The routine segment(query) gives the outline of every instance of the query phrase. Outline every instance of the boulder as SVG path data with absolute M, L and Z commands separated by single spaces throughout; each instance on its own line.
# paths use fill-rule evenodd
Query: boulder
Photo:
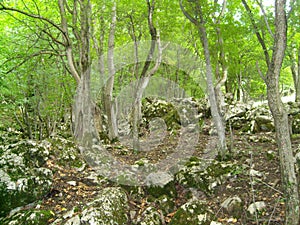
M 240 218 L 242 214 L 243 210 L 242 200 L 237 196 L 233 196 L 226 199 L 221 205 L 221 206 L 229 215 L 230 216 L 236 218 Z
M 148 193 L 154 197 L 158 197 L 157 198 L 163 195 L 167 195 L 171 197 L 174 197 L 176 193 L 173 175 L 169 174 L 170 173 L 160 172 L 161 171 L 158 172 L 149 174 L 146 178 L 146 189 Z
M 52 145 L 51 154 L 52 154 L 57 158 L 58 162 L 60 165 L 78 168 L 83 167 L 85 164 L 81 154 L 75 142 L 64 138 L 63 137 L 55 136 L 48 140 Z
M 236 164 L 229 162 L 222 162 L 215 160 L 210 161 L 206 162 L 196 157 L 192 157 L 185 165 L 176 175 L 177 182 L 187 188 L 196 188 L 209 195 L 213 193 L 215 187 L 223 183 L 227 178 L 231 176 L 232 172 L 236 169 Z
M 212 217 L 212 213 L 208 206 L 206 202 L 201 201 L 197 200 L 193 200 L 193 201 L 188 202 L 181 206 L 176 212 L 170 222 L 169 225 L 187 225 L 185 224 L 194 225 L 210 225 Z
M 85 224 L 102 225 L 102 224 L 109 225 L 119 225 L 128 224 L 128 218 L 127 213 L 129 208 L 128 205 L 128 201 L 126 193 L 120 188 L 114 187 L 110 187 L 108 188 L 104 188 L 95 199 L 91 202 L 87 204 L 81 215 L 77 215 L 67 220 L 65 224 L 76 224 L 81 225 Z
M 54 218 L 54 214 L 52 211 L 48 210 L 28 210 L 26 211 L 21 211 L 10 216 L 5 218 L 0 219 L 0 224 L 3 225 L 44 225 L 49 223 L 49 219 L 50 220 Z
M 45 164 L 50 154 L 49 152 L 51 144 L 49 142 L 45 141 L 40 142 L 31 140 L 26 140 L 1 147 L 4 148 L 0 152 L 0 205 L 0 216 L 5 216 L 13 209 L 17 207 L 22 206 L 35 201 L 41 198 L 48 193 L 52 184 L 52 171 L 44 167 Z
M 138 219 L 136 223 L 136 224 L 141 225 L 161 225 L 162 223 L 161 219 L 162 217 L 156 208 L 150 206 L 145 209 L 145 210 L 142 214 Z

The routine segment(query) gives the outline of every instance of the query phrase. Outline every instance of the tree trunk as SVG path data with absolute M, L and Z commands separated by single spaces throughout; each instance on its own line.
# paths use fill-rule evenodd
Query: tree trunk
M 300 102 L 300 67 L 300 47 L 298 47 L 297 52 L 297 60 L 294 56 L 294 54 L 293 49 L 289 56 L 291 61 L 291 70 L 293 78 L 294 85 L 295 91 L 295 102 Z
M 155 5 L 155 0 L 152 0 L 152 2 L 150 5 L 150 0 L 147 0 L 148 12 L 148 22 L 149 30 L 151 37 L 151 41 L 150 48 L 139 79 L 138 78 L 137 84 L 135 90 L 135 96 L 133 108 L 133 116 L 132 114 L 133 122 L 132 132 L 133 136 L 133 147 L 136 151 L 140 151 L 139 138 L 139 127 L 141 116 L 141 102 L 143 93 L 147 86 L 149 82 L 151 76 L 155 74 L 159 67 L 161 63 L 162 57 L 162 50 L 160 39 L 160 34 L 156 29 L 153 24 L 153 17 Z M 157 44 L 158 54 L 154 67 L 149 70 L 150 65 L 153 60 L 153 56 Z M 135 56 L 138 57 L 138 55 Z
M 115 105 L 113 101 L 113 90 L 115 74 L 114 57 L 114 45 L 116 21 L 116 2 L 114 1 L 112 9 L 112 19 L 109 36 L 108 45 L 108 65 L 109 77 L 106 84 L 105 88 L 104 99 L 104 106 L 106 117 L 107 115 L 108 135 L 110 140 L 117 138 L 118 134 L 117 122 L 116 115 L 116 110 Z
M 204 51 L 205 62 L 206 68 L 206 83 L 208 92 L 208 96 L 211 110 L 212 117 L 214 125 L 216 128 L 219 140 L 218 145 L 219 154 L 221 158 L 224 158 L 226 153 L 227 148 L 226 143 L 225 128 L 223 122 L 222 116 L 220 115 L 217 103 L 215 91 L 213 81 L 213 72 L 210 57 L 209 45 L 207 37 L 207 34 L 205 26 L 205 22 L 203 16 L 202 8 L 199 2 L 197 0 L 195 4 L 196 9 L 195 14 L 200 17 L 200 21 L 190 15 L 185 9 L 182 4 L 182 0 L 180 2 L 180 7 L 183 13 L 198 29 L 200 36 L 201 41 Z
M 74 135 L 76 139 L 81 145 L 85 146 L 90 145 L 85 141 L 90 141 L 98 136 L 94 125 L 94 121 L 95 107 L 93 103 L 91 98 L 90 77 L 90 22 L 91 8 L 89 0 L 84 0 L 80 2 L 80 11 L 81 31 L 80 35 L 81 39 L 80 52 L 80 82 L 77 87 L 74 105 Z
M 213 121 L 216 128 L 219 139 L 218 147 L 219 153 L 222 158 L 225 156 L 227 147 L 226 145 L 225 128 L 223 122 L 223 120 L 219 112 L 214 88 L 213 79 L 213 75 L 211 63 L 210 59 L 210 55 L 208 43 L 207 35 L 205 27 L 204 27 L 202 23 L 199 29 L 199 30 L 201 37 L 202 44 L 204 49 L 204 53 L 206 66 L 206 79 L 207 85 L 208 95 Z
M 275 7 L 275 21 L 276 31 L 272 59 L 268 69 L 266 78 L 268 102 L 274 119 L 275 124 L 276 136 L 279 152 L 281 174 L 286 204 L 285 207 L 285 224 L 290 225 L 299 224 L 299 202 L 298 185 L 295 170 L 295 165 L 291 143 L 287 113 L 281 100 L 279 89 L 279 78 L 286 47 L 287 29 L 287 24 L 285 8 L 286 4 L 286 0 L 276 0 Z

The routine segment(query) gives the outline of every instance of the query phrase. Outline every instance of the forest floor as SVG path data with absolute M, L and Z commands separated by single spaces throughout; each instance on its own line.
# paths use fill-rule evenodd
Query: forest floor
M 241 134 L 237 132 L 232 134 L 230 140 L 232 159 L 236 161 L 240 166 L 240 171 L 236 171 L 235 177 L 226 181 L 215 189 L 214 193 L 209 196 L 203 193 L 198 198 L 207 201 L 215 216 L 214 220 L 226 224 L 283 224 L 284 212 L 284 202 L 281 184 L 279 162 L 275 140 L 275 133 Z M 56 170 L 53 186 L 51 192 L 43 200 L 40 204 L 42 209 L 50 209 L 57 215 L 62 215 L 76 206 L 79 214 L 84 205 L 93 199 L 102 188 L 108 186 L 115 186 L 117 185 L 104 179 L 102 186 L 88 178 L 94 169 L 87 166 L 81 171 L 57 165 L 55 157 L 47 162 L 49 167 Z M 128 149 L 119 147 L 117 142 L 110 146 L 115 155 L 129 162 L 133 162 L 141 158 L 146 158 L 152 161 L 157 161 L 165 154 L 169 154 L 164 149 L 172 149 L 172 140 L 167 138 L 166 146 L 158 146 L 152 151 L 144 151 L 139 154 L 135 153 L 131 153 Z M 232 196 L 239 196 L 243 201 L 244 209 L 241 218 L 237 219 L 231 217 L 219 206 L 223 201 Z M 247 208 L 252 202 L 263 201 L 268 205 L 265 210 L 255 217 L 250 217 L 247 213 Z M 199 138 L 199 143 L 193 155 L 200 157 L 210 137 L 205 134 L 201 134 Z M 178 196 L 174 199 L 175 205 L 175 210 L 187 201 L 184 192 L 184 188 L 179 185 L 176 185 Z M 146 195 L 144 201 L 135 202 L 131 202 L 132 207 L 146 208 L 148 203 Z M 294 136 L 292 141 L 293 145 L 293 149 L 297 149 L 300 143 L 300 136 Z M 260 172 L 255 176 L 251 176 L 246 172 L 250 169 Z M 172 217 L 173 213 L 165 216 L 166 225 Z

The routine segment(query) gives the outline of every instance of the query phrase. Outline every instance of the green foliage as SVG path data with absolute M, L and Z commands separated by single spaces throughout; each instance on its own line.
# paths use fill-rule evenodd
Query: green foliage
M 1 119 L 0 127 L 13 127 L 23 132 L 24 136 L 32 138 L 45 138 L 55 131 L 59 122 L 65 122 L 70 116 L 72 101 L 75 90 L 76 84 L 71 76 L 65 55 L 65 47 L 60 43 L 64 40 L 61 32 L 53 24 L 61 25 L 58 2 L 48 0 L 44 1 L 1 1 L 6 7 L 13 7 L 19 10 L 46 18 L 42 20 L 13 11 L 0 11 L 0 115 Z M 244 100 L 259 99 L 265 95 L 265 85 L 258 72 L 256 63 L 264 76 L 267 70 L 262 50 L 257 41 L 248 16 L 240 1 L 235 0 L 227 2 L 225 13 L 217 23 L 222 7 L 219 2 L 203 1 L 202 5 L 206 22 L 214 73 L 220 66 L 220 50 L 224 51 L 228 77 L 224 91 L 231 93 L 236 98 L 239 90 L 243 90 Z M 202 47 L 200 43 L 198 31 L 183 15 L 177 1 L 156 1 L 153 21 L 163 41 L 177 44 L 203 59 Z M 117 21 L 115 37 L 115 47 L 122 51 L 125 45 L 134 41 L 149 41 L 150 37 L 147 18 L 147 4 L 143 1 L 117 1 Z M 180 52 L 180 57 L 168 53 L 166 57 L 154 77 L 162 77 L 175 83 L 189 96 L 203 98 L 206 91 L 202 86 L 205 69 L 196 73 L 189 71 L 181 71 L 180 66 L 184 53 Z M 112 1 L 92 1 L 92 21 L 90 47 L 93 62 L 99 60 L 99 54 L 103 55 L 105 66 L 107 62 L 108 37 L 111 18 Z M 135 64 L 123 65 L 123 60 L 118 52 L 115 60 L 117 70 L 114 88 L 114 96 L 118 96 L 123 87 L 135 80 Z M 68 30 L 75 62 L 79 61 L 81 51 L 79 42 L 76 37 L 80 32 L 80 18 L 67 11 L 67 22 L 71 25 Z M 295 52 L 299 45 L 299 12 L 297 4 L 290 17 L 288 52 Z M 272 37 L 268 30 L 263 16 L 259 7 L 256 2 L 250 0 L 249 4 L 271 55 L 272 49 Z M 286 57 L 285 64 L 287 68 L 282 71 L 280 82 L 284 92 L 292 85 L 292 77 L 288 68 L 291 64 L 291 59 Z M 264 7 L 270 30 L 274 32 L 274 23 L 273 7 Z M 138 74 L 141 73 L 148 49 L 139 52 Z M 191 2 L 183 1 L 187 11 L 194 15 L 195 11 Z M 67 1 L 70 10 L 74 9 L 74 2 Z M 98 77 L 99 69 L 92 72 Z M 106 82 L 100 76 L 101 85 Z M 217 43 L 221 36 L 223 43 Z M 215 83 L 220 78 L 216 76 Z M 220 34 L 216 34 L 219 28 Z M 47 20 L 53 22 L 51 25 Z

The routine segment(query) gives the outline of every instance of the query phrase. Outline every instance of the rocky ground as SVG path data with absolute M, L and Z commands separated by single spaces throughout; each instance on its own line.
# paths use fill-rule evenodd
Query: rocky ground
M 209 224 L 213 225 L 228 224 L 283 224 L 284 212 L 284 202 L 280 178 L 279 163 L 275 141 L 274 132 L 266 131 L 246 132 L 242 129 L 236 130 L 228 130 L 227 137 L 229 152 L 226 161 L 219 161 L 216 156 L 203 168 L 203 160 L 208 149 L 213 149 L 215 140 L 209 129 L 210 119 L 201 123 L 201 131 L 193 153 L 180 169 L 169 177 L 153 172 L 155 179 L 161 179 L 159 186 L 150 182 L 150 186 L 131 186 L 112 181 L 102 176 L 97 170 L 86 163 L 72 139 L 56 136 L 44 141 L 37 141 L 19 140 L 17 132 L 10 130 L 2 131 L 0 150 L 0 200 L 0 224 L 49 224 L 53 225 L 64 224 L 160 224 L 164 225 L 199 224 Z M 171 123 L 172 128 L 165 135 L 159 144 L 153 143 L 154 147 L 146 151 L 136 151 L 121 142 L 106 143 L 105 146 L 113 156 L 121 162 L 125 162 L 135 168 L 143 168 L 148 169 L 154 164 L 164 159 L 174 151 L 174 147 L 178 145 L 180 134 L 175 132 Z M 292 141 L 295 154 L 300 151 L 300 135 L 294 134 Z M 251 130 L 251 122 L 246 126 Z

